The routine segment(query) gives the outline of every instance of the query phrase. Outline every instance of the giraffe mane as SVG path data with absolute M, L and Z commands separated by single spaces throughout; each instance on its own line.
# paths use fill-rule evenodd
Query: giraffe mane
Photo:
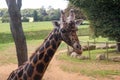
M 30 57 L 30 62 L 31 60 L 34 56 L 39 50 L 42 44 L 43 46 L 44 43 L 48 38 L 50 34 L 52 34 L 53 31 L 51 31 L 45 39 L 41 45 L 37 48 L 36 49 L 32 54 Z

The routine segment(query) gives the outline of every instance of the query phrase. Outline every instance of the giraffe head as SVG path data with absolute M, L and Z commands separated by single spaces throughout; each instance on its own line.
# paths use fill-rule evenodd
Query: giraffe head
M 78 37 L 76 33 L 78 29 L 77 26 L 81 24 L 83 20 L 82 19 L 76 20 L 75 21 L 75 16 L 74 11 L 72 8 L 69 13 L 68 19 L 67 17 L 66 17 L 64 12 L 62 11 L 61 10 L 61 15 L 60 22 L 55 21 L 54 24 L 54 26 L 59 27 L 59 31 L 61 35 L 61 39 L 70 46 L 73 47 L 74 51 L 79 54 L 83 53 L 82 52 L 82 49 L 80 44 L 79 41 Z

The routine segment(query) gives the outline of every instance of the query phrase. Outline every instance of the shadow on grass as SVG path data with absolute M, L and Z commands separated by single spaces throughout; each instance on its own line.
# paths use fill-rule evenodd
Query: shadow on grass
M 42 30 L 38 31 L 34 31 L 24 32 L 26 37 L 26 40 L 36 40 L 45 39 L 43 38 L 47 37 L 47 35 L 52 31 L 50 30 Z M 13 42 L 13 39 L 11 34 L 9 33 L 0 33 L 0 44 L 10 43 Z

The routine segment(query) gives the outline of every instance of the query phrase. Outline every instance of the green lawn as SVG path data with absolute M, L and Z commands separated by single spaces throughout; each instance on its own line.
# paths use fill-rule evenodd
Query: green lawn
M 31 42 L 36 43 L 39 42 L 41 39 L 41 43 L 43 41 L 46 36 L 47 38 L 47 36 L 53 28 L 53 26 L 52 22 L 48 21 L 44 22 L 30 22 L 32 23 L 25 22 L 21 23 L 23 24 L 23 28 L 26 38 L 28 45 L 30 41 Z M 0 49 L 4 49 L 2 48 L 9 46 L 8 44 L 12 44 L 14 43 L 13 40 L 10 30 L 9 23 L 0 23 Z M 93 42 L 95 40 L 93 39 L 88 36 L 90 32 L 88 27 L 90 26 L 88 25 L 82 25 L 80 26 L 79 27 L 78 35 L 82 35 L 83 36 L 79 36 L 79 38 L 82 44 L 83 41 L 89 41 Z M 105 42 L 109 40 L 106 38 L 98 37 L 100 38 L 96 38 L 96 41 L 103 41 Z M 65 45 L 64 43 L 63 45 Z
M 47 21 L 49 22 L 37 22 L 25 23 L 27 22 L 22 23 L 23 25 L 24 32 L 27 39 L 28 40 L 33 40 L 34 39 L 35 40 L 44 39 L 49 33 L 53 28 L 52 22 Z M 13 42 L 10 30 L 9 23 L 0 23 L 0 44 L 3 43 L 8 43 Z M 94 40 L 92 39 L 88 39 L 90 38 L 86 35 L 89 35 L 90 32 L 88 27 L 90 26 L 88 25 L 81 25 L 79 28 L 78 35 L 83 35 L 80 40 L 84 40 L 82 41 L 87 40 Z M 103 40 L 107 38 L 97 38 L 97 42 L 99 39 L 101 41 L 105 41 Z
M 27 39 L 27 41 L 32 40 L 37 40 L 44 39 L 49 33 L 53 27 L 51 22 L 36 22 L 32 23 L 23 23 L 23 27 L 25 35 Z M 0 26 L 0 44 L 13 43 L 12 35 L 11 34 L 10 30 L 9 23 L 1 23 Z
M 29 22 L 24 22 L 22 23 L 23 27 L 23 28 L 25 32 L 29 31 L 33 31 L 46 30 L 51 30 L 53 28 L 52 23 L 53 22 L 35 22 L 27 23 Z M 5 33 L 10 33 L 10 30 L 9 23 L 0 23 L 0 33 L 4 32 Z

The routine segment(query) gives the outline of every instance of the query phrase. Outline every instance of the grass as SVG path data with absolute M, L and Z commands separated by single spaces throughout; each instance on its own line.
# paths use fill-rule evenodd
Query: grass
M 79 72 L 88 76 L 90 76 L 97 77 L 95 76 L 106 77 L 107 76 L 108 77 L 110 75 L 120 75 L 120 71 L 116 70 L 91 70 L 93 71 L 89 70 L 82 70 Z
M 64 54 L 62 54 L 57 58 L 61 61 L 65 63 L 63 64 L 61 64 L 60 68 L 64 71 L 72 73 L 78 73 L 89 76 L 96 77 L 96 78 L 99 77 L 106 77 L 116 75 L 120 76 L 120 68 L 119 70 L 120 63 L 118 62 L 106 61 L 108 60 L 102 61 L 98 61 L 94 59 L 93 58 L 95 55 L 93 55 L 97 53 L 94 53 L 92 54 L 92 59 L 90 60 L 81 60 L 74 58 L 71 57 L 66 55 L 67 54 L 62 53 Z M 99 52 L 99 49 L 98 51 L 96 50 L 93 52 Z M 85 54 L 87 53 L 82 53 Z
M 23 27 L 24 31 L 27 41 L 40 40 L 42 39 L 43 40 L 49 33 L 53 27 L 51 22 L 36 22 L 34 23 L 23 23 Z M 1 23 L 0 26 L 0 46 L 1 44 L 0 48 L 1 50 L 2 46 L 3 46 L 3 47 L 9 43 L 13 43 L 13 39 L 10 31 L 9 24 L 10 23 Z
M 97 49 L 95 50 L 90 50 L 90 54 L 91 60 L 89 61 L 94 60 L 92 61 L 96 60 L 96 56 L 99 54 L 103 54 L 107 55 L 106 49 Z M 69 57 L 65 54 L 67 52 L 63 53 L 63 55 L 61 55 L 60 59 L 67 60 L 67 61 L 80 62 L 81 60 L 75 58 Z M 108 49 L 108 57 L 110 58 L 114 56 L 120 56 L 120 54 L 115 51 L 117 50 L 113 49 Z M 89 52 L 87 51 L 83 51 L 82 55 L 84 56 L 88 56 L 89 58 Z M 85 59 L 85 61 L 86 61 L 86 60 Z
M 45 21 L 47 22 L 30 22 L 32 23 L 24 22 L 22 23 L 24 31 L 24 32 L 33 31 L 46 30 L 51 30 L 53 28 L 52 23 L 53 22 L 49 22 Z M 0 23 L 0 33 L 11 33 L 10 30 L 9 23 Z
M 60 68 L 64 71 L 74 73 L 78 73 L 89 76 L 96 77 L 106 77 L 114 75 L 116 75 L 120 76 L 120 63 L 118 62 L 109 61 L 105 60 L 101 61 L 95 60 L 96 59 L 96 55 L 101 53 L 105 53 L 107 51 L 103 49 L 99 50 L 91 50 L 91 59 L 89 60 L 81 60 L 76 58 L 72 58 L 72 57 L 66 55 L 66 52 L 61 54 L 59 54 L 61 55 L 57 58 L 61 61 L 65 63 L 61 64 Z M 109 57 L 112 57 L 113 55 L 116 56 L 120 56 L 120 54 L 115 53 L 114 50 L 115 49 L 109 49 Z M 88 56 L 88 51 L 84 51 L 83 54 L 83 55 Z
M 10 30 L 9 23 L 0 23 L 0 33 L 10 33 Z
M 120 71 L 116 70 L 100 70 L 102 69 L 98 70 L 94 69 L 95 70 L 91 69 L 93 70 L 89 69 L 83 69 L 85 68 L 80 69 L 80 67 L 74 66 L 70 66 L 69 69 L 66 65 L 62 65 L 61 68 L 63 70 L 70 73 L 72 72 L 73 73 L 79 73 L 85 75 L 95 77 L 99 77 L 97 76 L 102 77 L 107 77 L 111 75 L 120 75 Z
M 38 41 L 39 40 L 43 40 L 50 32 L 53 28 L 52 22 L 47 21 L 45 22 L 33 22 L 29 23 L 25 22 L 21 23 L 23 24 L 24 35 L 25 34 L 27 41 L 28 42 L 32 40 L 33 42 L 33 39 L 35 43 L 36 39 Z M 1 48 L 7 46 L 7 44 L 12 43 L 13 43 L 13 39 L 11 33 L 9 25 L 9 23 L 0 23 L 0 49 L 3 49 Z M 86 28 L 84 27 L 89 25 L 83 25 L 82 28 Z M 84 31 L 83 29 L 82 31 Z
M 26 37 L 27 41 L 34 40 L 41 40 L 42 39 L 43 40 L 49 33 L 53 28 L 52 22 L 36 22 L 28 23 L 24 22 L 23 25 L 24 32 Z M 9 23 L 1 23 L 0 26 L 0 44 L 2 44 L 13 43 L 13 39 L 10 31 Z M 78 33 L 79 34 L 84 35 L 88 35 L 89 33 L 88 29 L 88 25 L 83 25 L 81 26 L 80 27 Z M 80 38 L 80 41 L 85 41 L 85 40 L 89 41 L 93 41 L 93 39 L 89 39 L 89 37 L 87 36 L 78 37 Z M 100 41 L 106 41 L 102 38 L 98 38 L 97 41 L 99 40 Z

